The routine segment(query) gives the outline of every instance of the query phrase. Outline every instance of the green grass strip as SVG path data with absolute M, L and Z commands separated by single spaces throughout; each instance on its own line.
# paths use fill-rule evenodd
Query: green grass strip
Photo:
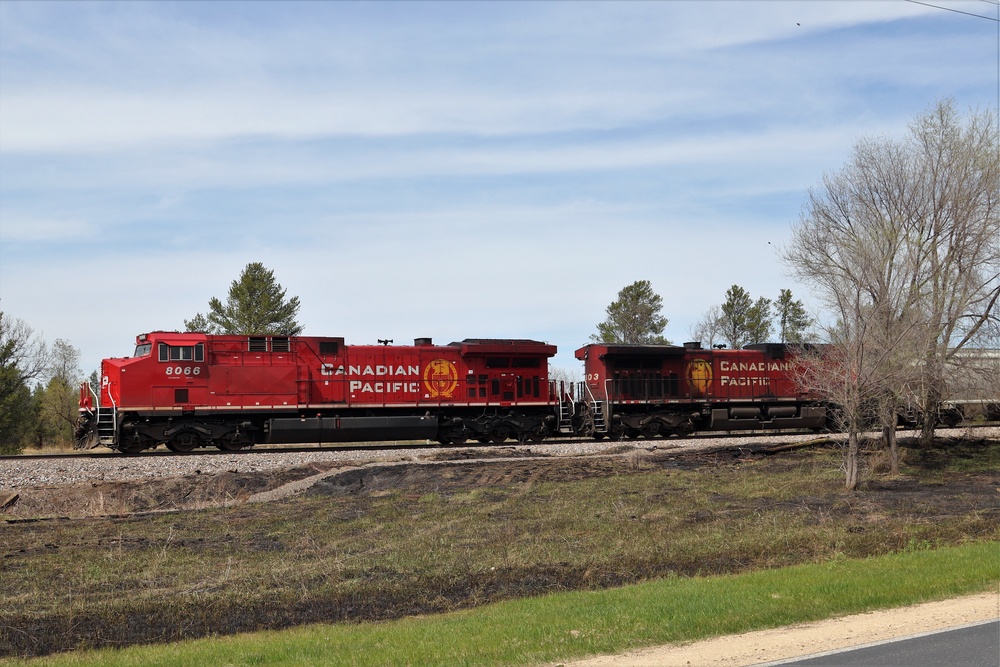
M 984 542 L 955 547 L 910 552 L 861 560 L 846 559 L 732 576 L 700 578 L 672 578 L 612 590 L 569 593 L 503 603 L 451 614 L 372 624 L 344 625 L 317 625 L 280 632 L 267 632 L 113 651 L 78 652 L 23 662 L 5 660 L 3 664 L 54 665 L 233 665 L 339 665 L 384 667 L 390 665 L 529 665 L 626 650 L 649 645 L 694 640 L 993 590 L 1000 586 L 1000 542 Z

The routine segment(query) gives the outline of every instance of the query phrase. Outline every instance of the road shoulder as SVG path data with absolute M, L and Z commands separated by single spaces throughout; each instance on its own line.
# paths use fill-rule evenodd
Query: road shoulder
M 671 645 L 649 648 L 613 656 L 602 656 L 565 664 L 569 667 L 744 667 L 893 639 L 1000 618 L 1000 591 L 894 609 L 877 611 L 803 624 L 722 637 L 681 645 Z

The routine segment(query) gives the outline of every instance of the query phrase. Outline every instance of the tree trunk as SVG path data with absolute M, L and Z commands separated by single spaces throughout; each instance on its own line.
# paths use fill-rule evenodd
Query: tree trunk
M 845 469 L 846 475 L 845 486 L 847 490 L 852 491 L 857 489 L 859 481 L 859 433 L 852 429 L 848 436 L 848 445 L 845 457 Z
M 893 476 L 899 476 L 899 455 L 898 442 L 895 428 L 886 424 L 883 428 L 883 441 L 887 444 L 890 456 L 890 474 Z
M 931 447 L 934 441 L 937 418 L 941 400 L 941 395 L 935 383 L 928 387 L 924 399 L 923 404 L 921 431 L 918 445 L 922 448 L 927 448 Z
M 882 441 L 889 450 L 889 473 L 894 476 L 899 475 L 899 443 L 896 438 L 896 426 L 897 422 L 896 411 L 896 400 L 890 396 L 883 398 L 881 419 L 882 423 Z

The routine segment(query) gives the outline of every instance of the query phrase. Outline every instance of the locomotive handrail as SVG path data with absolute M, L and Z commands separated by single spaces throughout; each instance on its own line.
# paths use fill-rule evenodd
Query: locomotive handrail
M 117 441 L 117 406 L 111 388 L 113 386 L 109 378 L 108 385 L 108 395 L 111 402 L 111 409 L 113 436 Z
M 91 383 L 88 380 L 85 384 L 88 390 L 94 399 L 94 404 L 99 411 L 100 408 L 100 395 L 93 390 Z
M 89 413 L 93 412 L 94 403 L 91 397 L 94 393 L 90 385 L 89 381 L 84 381 L 80 383 L 79 388 L 78 412 L 82 413 L 85 411 Z
M 581 401 L 585 398 L 588 399 L 588 402 L 591 407 L 592 412 L 596 412 L 598 401 L 593 394 L 589 385 L 586 381 L 582 381 L 579 383 L 581 387 L 580 392 Z M 599 432 L 606 433 L 610 428 L 610 423 L 609 418 L 610 412 L 606 411 L 604 414 L 604 421 L 605 425 L 604 430 Z M 608 402 L 610 408 L 610 398 Z
M 567 392 L 567 383 L 563 380 L 558 381 L 554 380 L 549 380 L 550 390 L 550 396 L 557 395 L 557 401 L 554 407 L 557 420 L 557 428 L 561 431 L 564 425 L 568 424 L 571 429 L 576 413 L 576 405 L 572 383 L 569 383 L 569 389 Z

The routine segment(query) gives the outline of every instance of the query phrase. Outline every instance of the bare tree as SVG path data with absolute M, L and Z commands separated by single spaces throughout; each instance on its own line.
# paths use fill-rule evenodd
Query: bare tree
M 993 113 L 973 113 L 964 125 L 951 102 L 942 102 L 911 125 L 913 151 L 920 159 L 915 181 L 920 210 L 912 243 L 920 265 L 913 282 L 920 292 L 918 304 L 925 325 L 921 391 L 923 419 L 921 442 L 927 445 L 932 439 L 939 406 L 947 391 L 946 367 L 985 329 L 998 322 L 997 302 L 1000 296 L 1000 146 L 995 129 L 996 117 Z
M 690 340 L 697 341 L 710 348 L 715 346 L 716 342 L 722 339 L 724 333 L 723 314 L 720 306 L 716 305 L 711 307 L 696 324 L 689 329 Z
M 823 394 L 833 405 L 834 420 L 838 429 L 847 435 L 844 456 L 845 487 L 854 491 L 860 483 L 860 452 L 864 434 L 878 417 L 873 408 L 877 403 L 882 385 L 880 374 L 879 352 L 866 344 L 868 321 L 863 315 L 864 303 L 858 300 L 859 311 L 851 314 L 848 321 L 828 332 L 829 344 L 816 348 L 806 348 L 800 356 L 796 368 L 801 384 Z
M 48 371 L 49 378 L 43 387 L 36 388 L 36 400 L 38 407 L 38 422 L 37 426 L 38 444 L 68 445 L 73 442 L 74 428 L 78 418 L 78 389 L 82 376 L 79 366 L 80 351 L 64 339 L 56 339 L 51 349 L 51 356 Z
M 22 319 L 12 319 L 0 310 L 0 366 L 14 370 L 18 379 L 23 382 L 37 379 L 45 373 L 50 363 L 50 354 L 44 339 L 37 335 L 31 327 Z
M 1000 174 L 996 140 L 991 133 L 993 114 L 974 114 L 963 127 L 950 102 L 945 100 L 912 123 L 909 141 L 863 139 L 856 143 L 848 163 L 838 172 L 824 176 L 821 188 L 810 191 L 808 203 L 783 257 L 795 275 L 813 286 L 838 321 L 842 335 L 830 337 L 836 352 L 850 372 L 840 376 L 846 387 L 839 397 L 848 402 L 845 411 L 875 405 L 895 461 L 899 461 L 894 441 L 896 405 L 905 395 L 917 396 L 924 414 L 925 438 L 931 439 L 945 380 L 946 361 L 996 318 L 996 305 L 1000 289 L 1000 235 L 996 207 Z M 821 384 L 823 378 L 806 377 L 807 382 Z M 848 487 L 853 478 L 848 464 Z

